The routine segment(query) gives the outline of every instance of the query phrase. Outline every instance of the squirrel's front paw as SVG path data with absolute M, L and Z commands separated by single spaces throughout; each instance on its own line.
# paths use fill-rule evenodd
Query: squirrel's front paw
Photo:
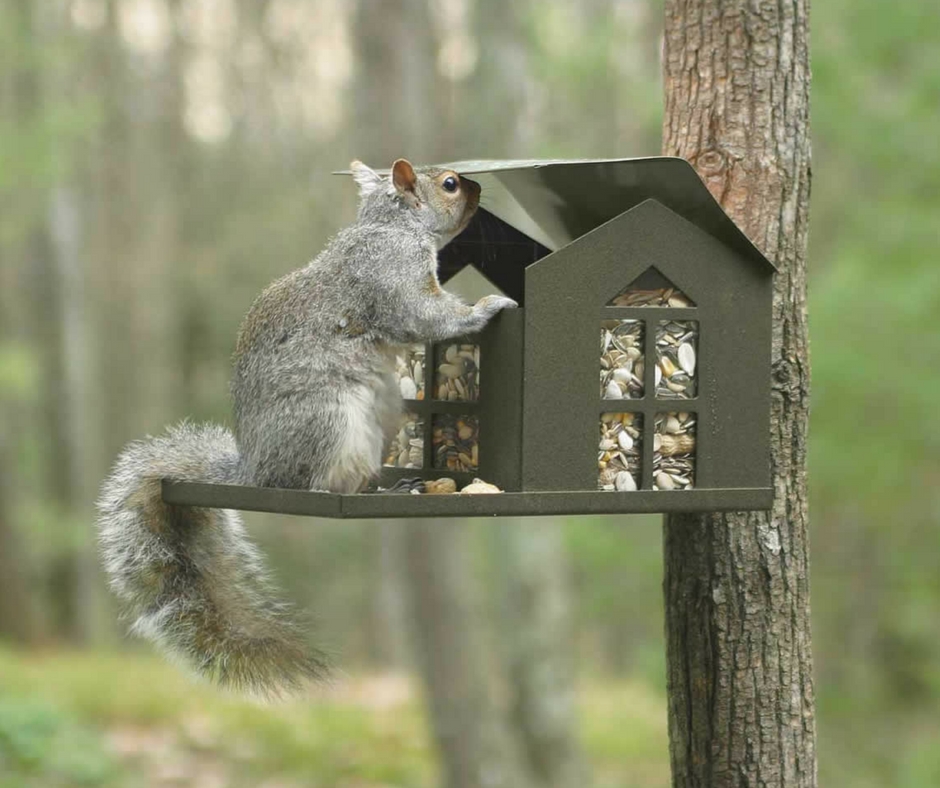
M 518 303 L 512 299 L 504 296 L 492 294 L 483 298 L 476 304 L 477 308 L 490 315 L 495 314 L 503 309 L 514 308 L 518 308 Z

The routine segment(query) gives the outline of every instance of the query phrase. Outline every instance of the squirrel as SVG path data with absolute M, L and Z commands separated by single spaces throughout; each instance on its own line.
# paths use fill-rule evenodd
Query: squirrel
M 480 185 L 449 170 L 416 168 L 399 158 L 385 178 L 357 160 L 350 167 L 360 192 L 357 221 L 337 234 L 311 263 L 271 283 L 252 304 L 237 336 L 231 392 L 234 406 L 234 433 L 220 426 L 180 423 L 161 436 L 130 443 L 118 457 L 97 501 L 99 545 L 111 588 L 128 609 L 133 632 L 154 642 L 161 650 L 222 687 L 269 697 L 283 695 L 328 674 L 329 662 L 321 650 L 309 646 L 290 605 L 279 600 L 260 555 L 235 511 L 168 505 L 162 501 L 161 480 L 276 487 L 347 493 L 361 492 L 380 472 L 384 442 L 398 430 L 403 401 L 393 374 L 395 352 L 402 344 L 441 340 L 477 332 L 500 310 L 518 305 L 506 296 L 490 295 L 471 306 L 442 288 L 437 277 L 437 252 L 466 227 L 479 205 Z

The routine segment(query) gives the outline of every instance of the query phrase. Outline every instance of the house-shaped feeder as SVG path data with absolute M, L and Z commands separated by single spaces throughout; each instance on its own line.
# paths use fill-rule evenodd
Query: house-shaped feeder
M 164 499 L 171 503 L 340 517 L 405 517 L 740 510 L 769 508 L 772 500 L 769 439 L 772 280 L 775 269 L 721 209 L 688 163 L 678 158 L 558 161 L 475 161 L 440 165 L 477 180 L 482 187 L 481 207 L 465 231 L 440 252 L 440 279 L 448 288 L 469 296 L 499 291 L 515 299 L 521 308 L 502 312 L 477 336 L 401 349 L 396 369 L 406 406 L 402 428 L 387 449 L 381 487 L 402 478 L 455 478 L 459 488 L 477 476 L 505 490 L 499 495 L 338 494 L 225 486 L 164 483 Z

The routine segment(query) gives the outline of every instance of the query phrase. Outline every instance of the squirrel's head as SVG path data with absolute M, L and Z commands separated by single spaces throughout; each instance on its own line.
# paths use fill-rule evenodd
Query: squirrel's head
M 479 184 L 450 170 L 434 168 L 415 169 L 405 158 L 394 161 L 389 177 L 383 177 L 359 161 L 352 162 L 351 171 L 360 188 L 360 215 L 376 203 L 395 204 L 437 237 L 440 249 L 466 227 L 478 207 L 481 190 Z

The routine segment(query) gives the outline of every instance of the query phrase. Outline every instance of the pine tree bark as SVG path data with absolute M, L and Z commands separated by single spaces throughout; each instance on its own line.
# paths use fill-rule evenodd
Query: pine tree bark
M 816 786 L 815 719 L 810 628 L 806 451 L 809 397 L 808 336 L 806 314 L 806 251 L 810 178 L 808 0 L 666 0 L 665 11 L 664 80 L 665 95 L 663 153 L 688 158 L 723 208 L 778 267 L 773 304 L 772 459 L 775 499 L 771 512 L 667 516 L 664 530 L 665 592 L 670 751 L 674 786 Z

